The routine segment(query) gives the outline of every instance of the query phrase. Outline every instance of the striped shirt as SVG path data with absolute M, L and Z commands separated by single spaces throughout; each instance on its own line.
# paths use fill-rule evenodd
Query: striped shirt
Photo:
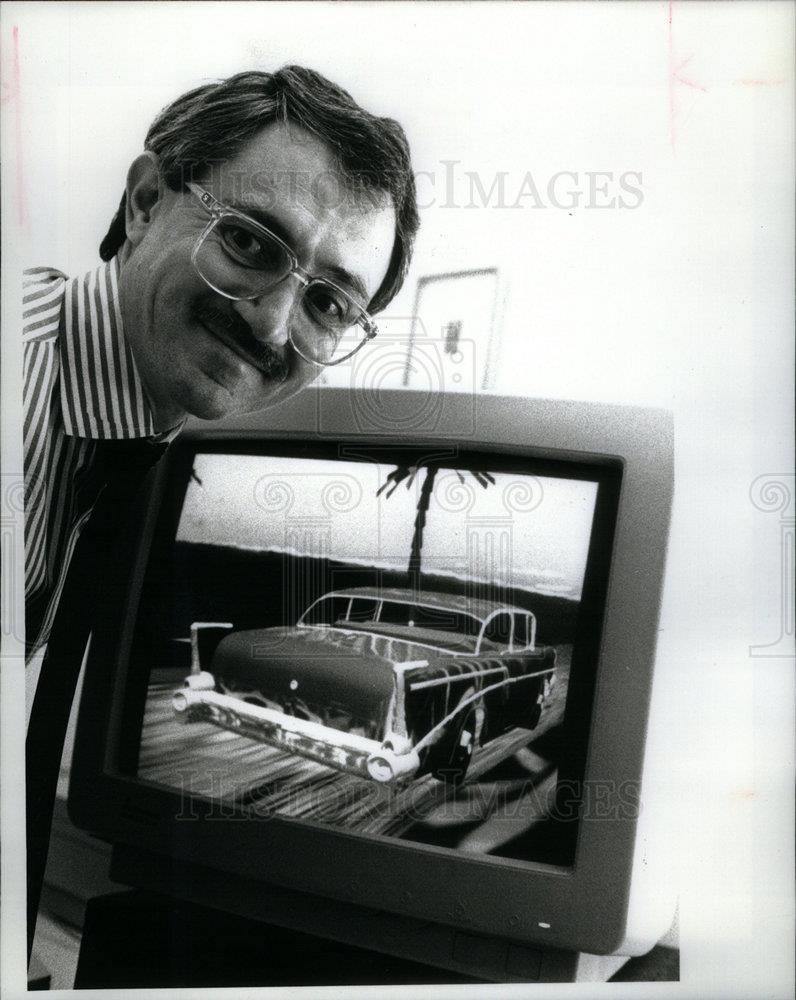
M 183 424 L 159 434 L 155 430 L 153 417 L 122 326 L 118 287 L 119 264 L 116 259 L 72 280 L 56 269 L 36 268 L 26 271 L 23 282 L 24 434 L 26 583 L 26 631 L 28 658 L 47 641 L 74 548 L 104 484 L 93 474 L 97 442 L 146 438 L 158 443 L 173 439 Z

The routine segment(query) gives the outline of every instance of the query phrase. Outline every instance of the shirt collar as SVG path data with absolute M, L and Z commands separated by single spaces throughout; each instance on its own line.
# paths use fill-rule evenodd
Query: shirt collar
M 128 342 L 124 335 L 118 289 L 119 263 L 116 258 L 80 277 L 67 280 L 65 284 L 61 334 L 59 341 L 61 370 L 60 397 L 65 432 L 70 436 L 102 440 L 152 438 L 159 442 L 169 441 L 180 431 L 184 421 L 164 432 L 156 432 L 152 412 Z

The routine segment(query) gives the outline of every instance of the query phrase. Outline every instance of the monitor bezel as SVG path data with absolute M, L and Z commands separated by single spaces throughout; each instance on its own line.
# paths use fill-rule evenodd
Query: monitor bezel
M 166 484 L 163 475 L 155 479 L 126 538 L 128 557 L 106 589 L 107 611 L 92 638 L 74 753 L 69 808 L 75 822 L 108 840 L 154 851 L 259 881 L 512 940 L 603 954 L 617 950 L 625 936 L 637 819 L 625 807 L 625 796 L 639 791 L 672 490 L 672 437 L 670 416 L 662 411 L 595 404 L 448 395 L 429 420 L 410 393 L 381 393 L 379 404 L 392 420 L 372 420 L 373 400 L 345 390 L 312 390 L 278 409 L 220 425 L 188 430 L 188 440 L 330 440 L 382 445 L 389 440 L 429 447 L 461 440 L 461 428 L 471 417 L 475 430 L 464 442 L 471 449 L 581 464 L 622 463 L 622 476 L 584 776 L 587 787 L 608 789 L 600 814 L 582 817 L 574 866 L 568 869 L 474 856 L 398 840 L 372 839 L 324 827 L 222 817 L 200 820 L 192 800 L 184 798 L 175 817 L 175 795 L 111 771 L 127 694 L 126 676 L 107 669 L 124 643 L 129 645 L 147 556 Z M 252 859 L 266 858 L 253 873 Z

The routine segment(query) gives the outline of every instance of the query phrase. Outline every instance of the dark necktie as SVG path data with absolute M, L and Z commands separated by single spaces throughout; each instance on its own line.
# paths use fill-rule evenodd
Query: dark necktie
M 154 444 L 146 440 L 98 442 L 92 471 L 97 497 L 91 516 L 83 530 L 72 558 L 43 661 L 27 731 L 26 759 L 28 909 L 28 956 L 31 949 L 49 843 L 55 793 L 64 739 L 75 688 L 108 562 L 124 556 L 120 551 L 139 491 L 147 474 L 166 450 L 166 445 Z

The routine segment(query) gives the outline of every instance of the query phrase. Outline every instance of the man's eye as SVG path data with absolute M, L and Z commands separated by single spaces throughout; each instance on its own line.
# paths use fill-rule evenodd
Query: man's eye
M 309 295 L 310 303 L 317 312 L 322 315 L 335 318 L 341 317 L 345 311 L 344 305 L 341 298 L 335 298 L 335 296 L 325 289 L 313 289 Z
M 225 226 L 223 232 L 223 234 L 226 244 L 233 250 L 244 255 L 253 257 L 262 254 L 263 247 L 259 239 L 253 234 L 243 228 L 232 226 Z
M 318 284 L 309 286 L 305 295 L 305 307 L 315 322 L 326 329 L 339 332 L 347 328 L 355 323 L 358 311 L 352 302 L 338 290 L 322 284 Z
M 276 267 L 280 264 L 282 255 L 276 247 L 267 243 L 255 234 L 242 227 L 231 225 L 225 225 L 222 230 L 222 237 L 227 250 L 238 260 L 251 266 L 264 269 Z
M 241 252 L 254 255 L 258 253 L 261 249 L 259 242 L 253 235 L 242 229 L 238 228 L 233 228 L 228 231 L 227 236 L 229 242 L 237 249 Z

